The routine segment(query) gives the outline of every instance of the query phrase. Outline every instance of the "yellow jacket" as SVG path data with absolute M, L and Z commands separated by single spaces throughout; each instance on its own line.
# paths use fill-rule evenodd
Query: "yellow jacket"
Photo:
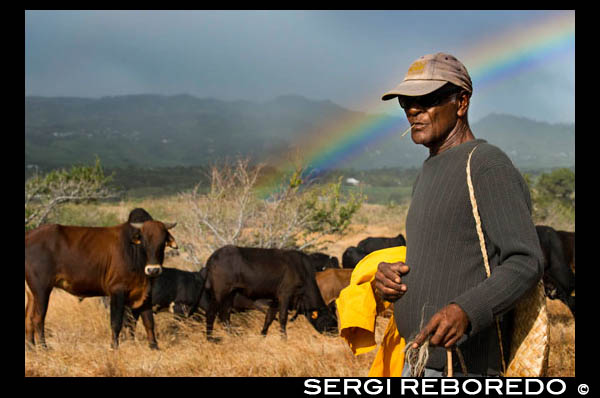
M 375 321 L 377 316 L 392 304 L 380 299 L 373 293 L 374 276 L 380 262 L 392 262 L 405 261 L 406 251 L 406 246 L 399 246 L 380 250 L 370 253 L 359 262 L 352 273 L 350 285 L 342 290 L 336 302 L 340 326 L 340 335 L 349 345 L 354 355 L 359 355 L 371 351 L 376 347 L 375 336 Z M 404 362 L 405 340 L 397 330 L 393 315 L 389 320 L 379 349 L 369 372 L 368 377 L 384 377 L 401 376 Z

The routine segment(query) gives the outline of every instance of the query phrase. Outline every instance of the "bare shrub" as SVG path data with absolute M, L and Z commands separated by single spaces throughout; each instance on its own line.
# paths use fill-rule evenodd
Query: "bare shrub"
M 302 179 L 303 167 L 297 167 L 289 177 L 284 177 L 280 185 L 280 189 L 265 199 L 257 196 L 257 182 L 264 165 L 251 166 L 249 160 L 238 159 L 234 164 L 225 164 L 219 167 L 215 166 L 211 168 L 211 185 L 208 192 L 201 194 L 199 184 L 191 192 L 181 194 L 187 212 L 182 223 L 190 237 L 194 238 L 182 243 L 190 258 L 200 269 L 204 264 L 203 258 L 218 248 L 228 244 L 255 247 L 289 249 L 321 249 L 326 243 L 321 238 L 328 234 L 342 234 L 349 225 L 352 217 L 360 207 L 364 199 L 362 193 L 352 195 L 343 203 L 341 196 L 341 180 L 323 187 Z

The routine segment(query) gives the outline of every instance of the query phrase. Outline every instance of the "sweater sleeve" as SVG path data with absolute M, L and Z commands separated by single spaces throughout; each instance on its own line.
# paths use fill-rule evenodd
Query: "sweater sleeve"
M 495 163 L 489 167 L 481 168 L 473 176 L 474 189 L 485 238 L 488 255 L 493 252 L 498 259 L 496 267 L 491 264 L 491 276 L 453 300 L 457 304 L 465 311 L 470 321 L 470 336 L 493 324 L 494 317 L 511 309 L 517 300 L 541 278 L 543 271 L 543 256 L 535 228 L 531 216 L 531 205 L 529 191 L 525 182 L 519 173 L 509 161 Z

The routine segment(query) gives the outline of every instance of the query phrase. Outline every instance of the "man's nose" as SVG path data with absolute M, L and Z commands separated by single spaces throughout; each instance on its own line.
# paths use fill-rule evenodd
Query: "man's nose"
M 408 116 L 415 116 L 424 111 L 423 110 L 423 109 L 415 103 L 411 103 L 405 110 L 405 112 L 407 115 Z

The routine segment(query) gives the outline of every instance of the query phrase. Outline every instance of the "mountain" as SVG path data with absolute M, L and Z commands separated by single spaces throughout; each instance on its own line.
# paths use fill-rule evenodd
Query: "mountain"
M 500 114 L 490 114 L 472 125 L 472 130 L 478 138 L 482 138 L 504 150 L 518 168 L 539 168 L 570 167 L 575 165 L 575 124 L 553 124 L 531 120 L 526 118 Z
M 270 155 L 288 153 L 296 143 L 315 138 L 324 128 L 346 120 L 358 120 L 369 115 L 346 109 L 330 101 L 315 101 L 291 94 L 263 103 L 247 101 L 224 101 L 208 98 L 198 98 L 188 95 L 165 96 L 157 95 L 129 95 L 95 99 L 62 97 L 25 97 L 25 166 L 34 164 L 43 168 L 60 167 L 78 163 L 90 164 L 97 154 L 105 167 L 161 167 L 205 165 L 224 158 L 247 155 L 257 160 L 264 160 Z M 535 168 L 574 166 L 574 124 L 555 125 L 507 115 L 491 114 L 471 126 L 477 138 L 484 138 L 506 151 L 518 167 Z M 370 169 L 384 167 L 418 167 L 428 155 L 425 148 L 415 146 L 409 137 L 368 142 L 340 166 L 358 169 Z M 397 125 L 406 126 L 405 118 L 397 116 Z
M 242 101 L 226 102 L 213 99 L 200 99 L 186 95 L 172 96 L 137 95 L 95 99 L 26 97 L 25 140 L 26 163 L 47 166 L 57 166 L 74 163 L 89 162 L 97 154 L 105 165 L 151 167 L 205 164 L 211 160 L 243 154 L 258 157 L 262 154 L 285 151 L 298 132 L 315 130 L 326 121 L 345 117 L 352 112 L 344 109 L 328 101 L 312 101 L 296 96 L 285 96 L 264 104 Z

